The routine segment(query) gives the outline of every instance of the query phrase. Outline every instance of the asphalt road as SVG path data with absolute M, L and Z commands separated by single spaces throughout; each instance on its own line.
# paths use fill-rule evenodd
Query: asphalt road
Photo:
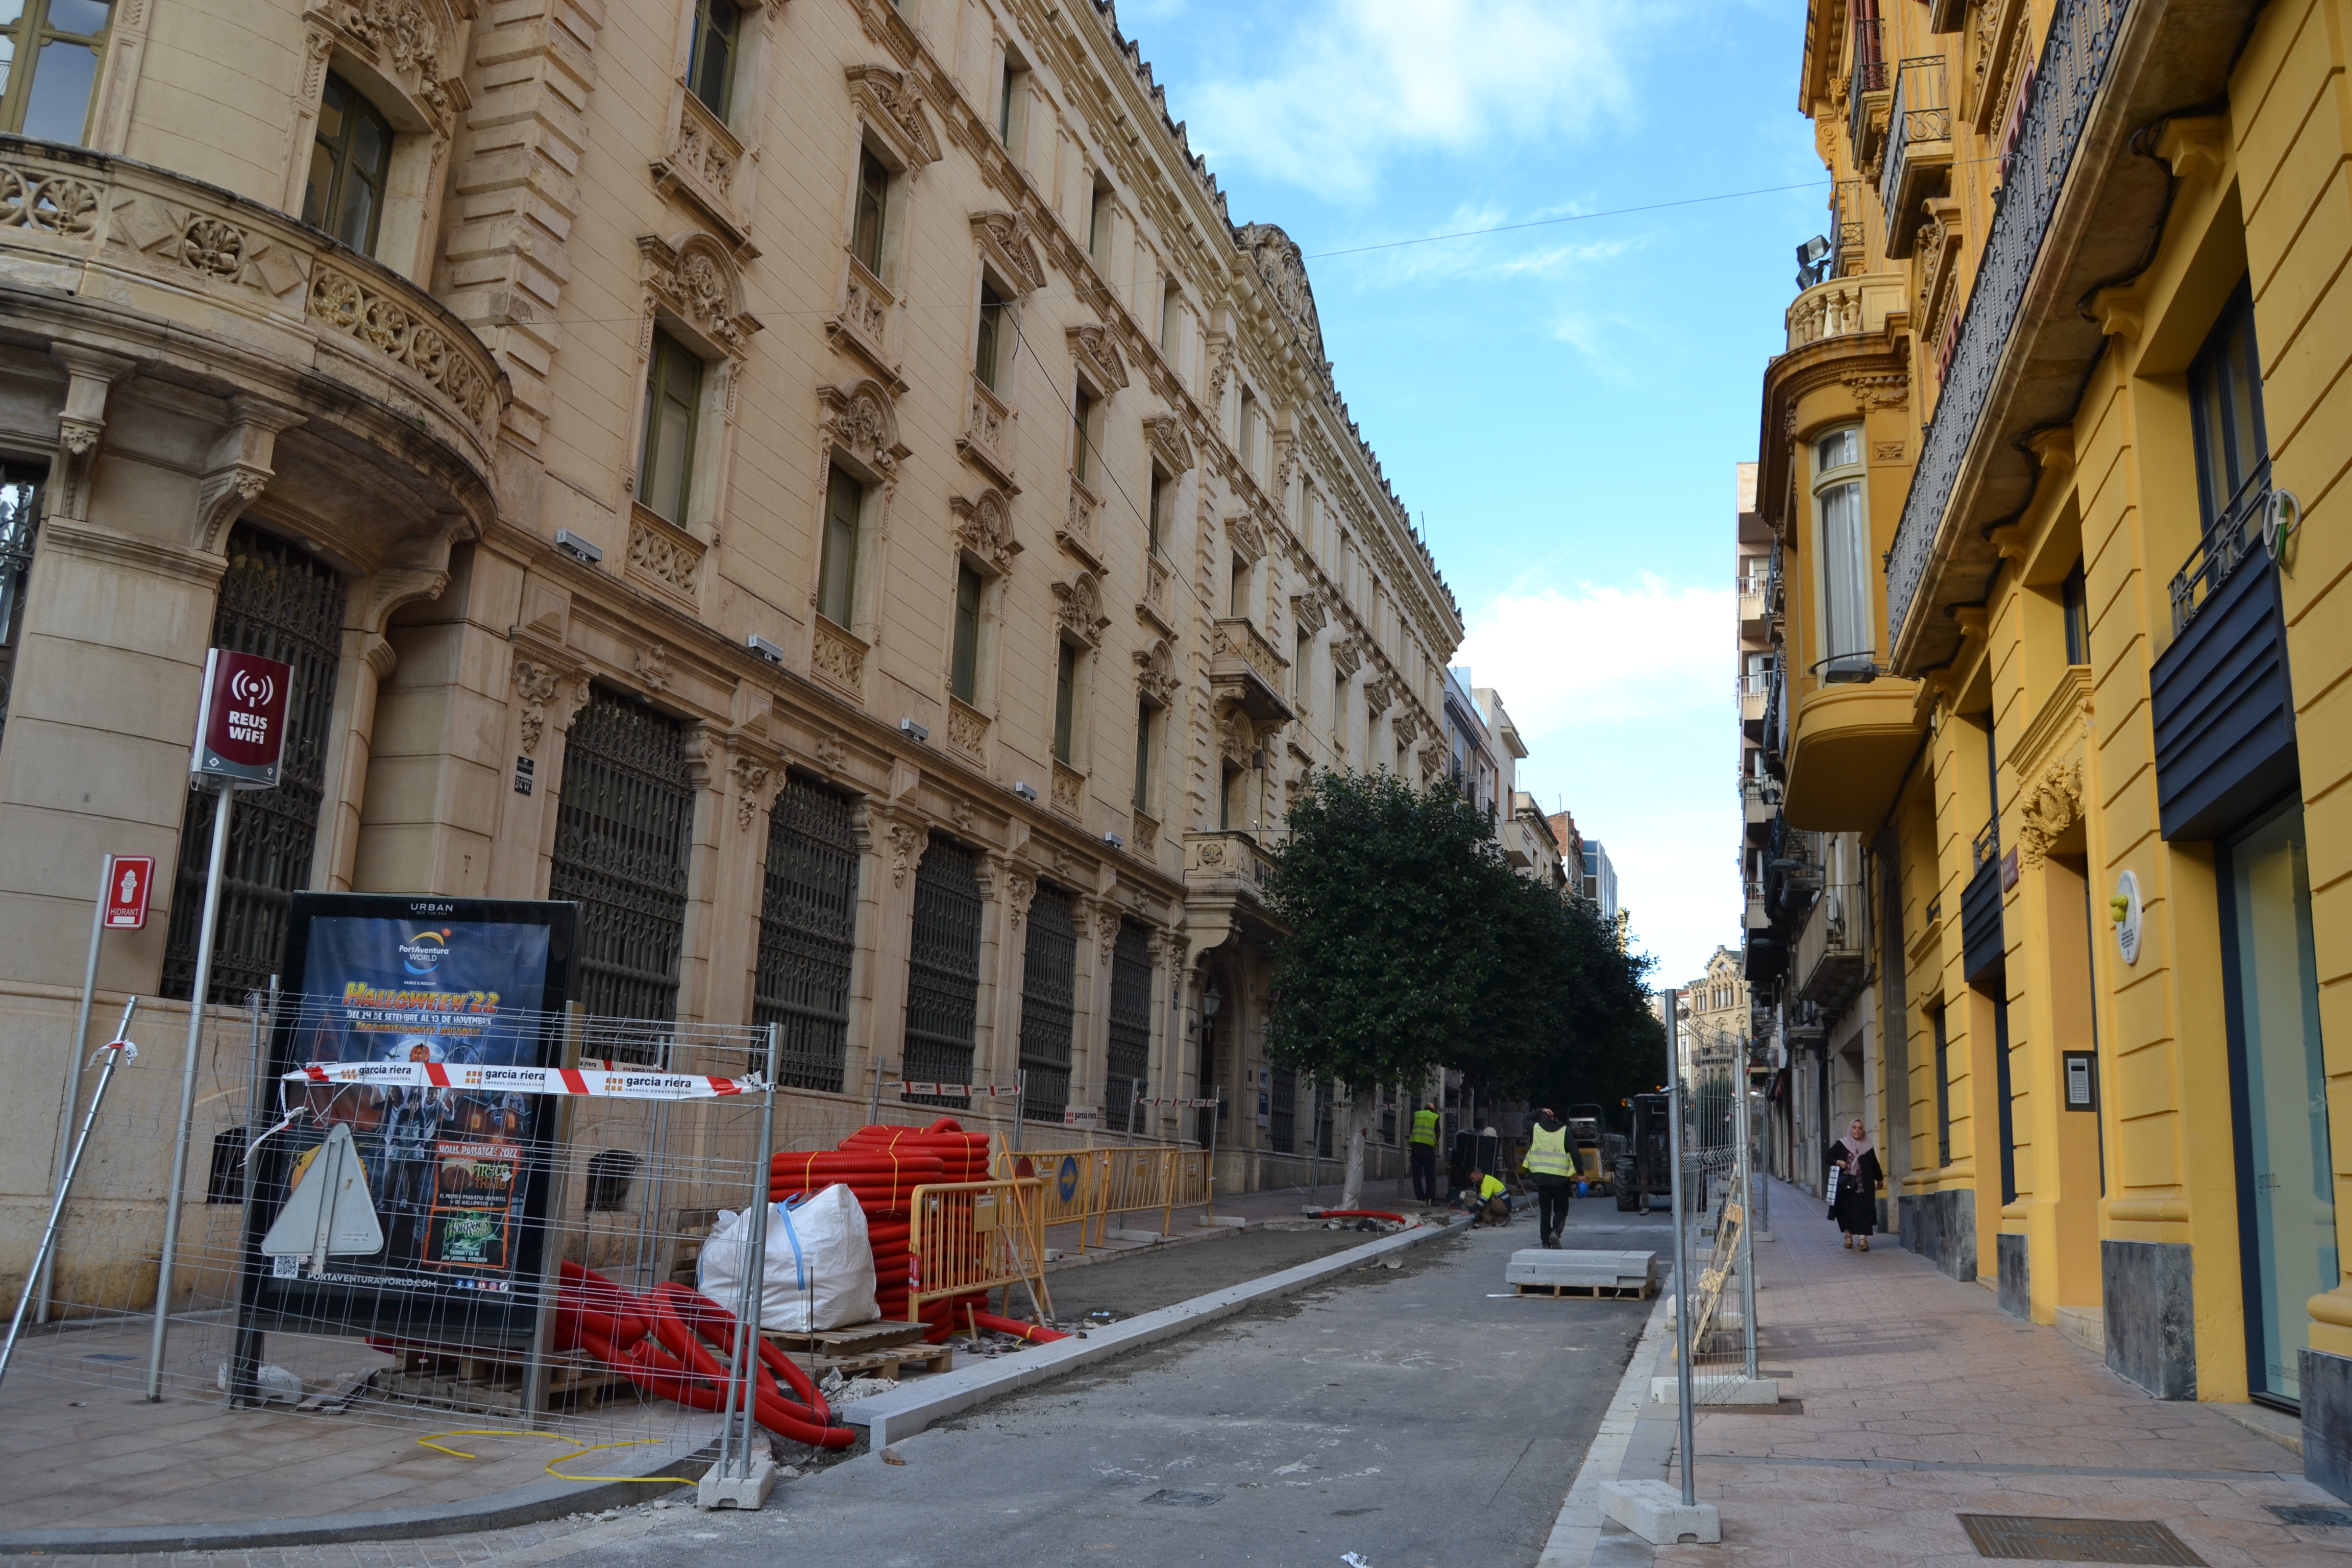
M 941 1564 L 1337 1564 L 1352 1552 L 1375 1568 L 1533 1563 L 1651 1308 L 1647 1302 L 1498 1299 L 1509 1251 L 1536 1241 L 1531 1215 L 1510 1226 L 1407 1248 L 1402 1268 L 1371 1268 L 1303 1295 L 979 1409 L 897 1445 L 902 1466 L 869 1453 L 782 1485 L 762 1513 L 633 1513 L 530 1553 L 535 1561 L 616 1568 L 707 1568 L 786 1561 L 863 1568 L 936 1568 Z M 1665 1249 L 1667 1216 L 1619 1215 L 1605 1200 L 1578 1204 L 1569 1245 Z

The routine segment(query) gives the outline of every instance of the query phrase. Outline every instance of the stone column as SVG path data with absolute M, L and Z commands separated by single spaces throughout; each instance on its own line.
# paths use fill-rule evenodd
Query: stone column
M 740 734 L 730 733 L 724 738 L 716 838 L 719 847 L 712 888 L 713 918 L 708 941 L 709 955 L 703 1016 L 712 1022 L 753 1022 L 761 916 L 764 897 L 770 810 L 783 781 L 783 772 L 774 753 Z
M 927 825 L 886 805 L 869 801 L 859 809 L 856 819 L 860 853 L 856 954 L 852 970 L 848 1037 L 849 1093 L 868 1094 L 877 1063 L 887 1077 L 902 1064 L 915 876 L 930 835 Z

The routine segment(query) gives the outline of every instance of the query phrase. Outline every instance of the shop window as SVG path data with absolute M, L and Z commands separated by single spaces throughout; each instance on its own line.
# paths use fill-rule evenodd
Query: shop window
M 388 120 L 344 78 L 330 72 L 323 89 L 303 201 L 303 222 L 326 231 L 354 250 L 372 256 L 380 229 L 394 135 Z
M 644 505 L 677 526 L 686 525 L 704 371 L 703 362 L 669 332 L 656 330 L 647 370 L 646 415 L 639 471 L 638 496 Z
M 1860 426 L 1847 426 L 1817 437 L 1812 446 L 1814 470 L 1813 493 L 1821 576 L 1821 672 L 1824 679 L 1853 679 L 1864 673 L 1874 662 L 1875 638 L 1871 617 L 1872 562 L 1864 494 Z
M 851 242 L 852 255 L 877 279 L 882 278 L 891 185 L 891 172 L 870 149 L 861 148 L 857 193 Z
M 846 470 L 835 465 L 829 479 L 819 570 L 817 613 L 836 626 L 850 630 L 855 613 L 857 563 L 862 534 L 861 525 L 866 487 Z
M 0 129 L 37 139 L 78 145 L 85 144 L 110 18 L 110 6 L 106 0 L 18 0 L 0 6 L 11 15 L 0 22 Z
M 730 112 L 734 70 L 740 40 L 742 13 L 733 0 L 696 0 L 688 82 L 693 94 L 724 123 Z
M 1002 391 L 1014 340 L 1010 302 L 990 279 L 983 278 L 981 293 L 973 373 L 992 391 Z
M 982 601 L 985 584 L 981 574 L 968 563 L 959 563 L 952 633 L 950 689 L 952 695 L 969 704 L 976 701 Z

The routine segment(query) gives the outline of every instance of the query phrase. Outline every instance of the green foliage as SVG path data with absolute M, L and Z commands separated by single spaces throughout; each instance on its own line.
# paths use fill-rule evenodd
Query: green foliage
M 1488 820 L 1444 782 L 1418 790 L 1391 776 L 1322 773 L 1289 816 L 1289 838 L 1275 851 L 1268 896 L 1293 934 L 1276 946 L 1269 1053 L 1313 1076 L 1356 1084 L 1420 1082 L 1431 1066 L 1457 1067 L 1486 1093 L 1559 1103 L 1591 1100 L 1606 1105 L 1656 1082 L 1664 1069 L 1664 1032 L 1649 1013 L 1643 984 L 1649 961 L 1625 954 L 1591 901 L 1562 896 L 1513 872 L 1502 858 Z

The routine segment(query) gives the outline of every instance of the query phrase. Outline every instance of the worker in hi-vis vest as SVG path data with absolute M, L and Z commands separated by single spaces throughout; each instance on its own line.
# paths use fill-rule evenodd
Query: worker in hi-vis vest
M 1569 1144 L 1568 1128 L 1549 1107 L 1541 1109 L 1529 1131 L 1528 1148 L 1521 1167 L 1532 1179 L 1537 1192 L 1541 1247 L 1557 1249 L 1568 1217 L 1573 1189 L 1574 1154 Z
M 1435 1205 L 1438 1195 L 1438 1183 L 1436 1160 L 1440 1117 L 1434 1101 L 1429 1101 L 1412 1114 L 1409 1143 L 1414 1197 L 1425 1206 Z

